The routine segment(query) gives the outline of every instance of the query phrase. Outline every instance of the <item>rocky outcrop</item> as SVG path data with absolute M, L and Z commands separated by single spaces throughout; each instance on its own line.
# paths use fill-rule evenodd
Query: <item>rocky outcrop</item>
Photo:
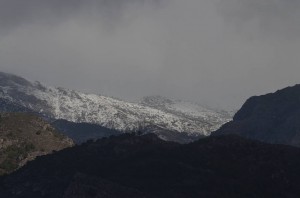
M 271 143 L 292 145 L 300 147 L 300 85 L 295 86 L 286 88 L 270 94 L 252 97 L 248 99 L 241 109 L 237 112 L 232 121 L 224 125 L 220 129 L 213 133 L 213 135 L 217 135 L 236 134 L 244 137 L 258 140 Z
M 21 113 L 1 113 L 0 116 L 0 174 L 9 173 L 21 167 L 38 156 L 48 154 L 74 145 L 72 140 L 64 136 L 57 131 L 49 124 L 41 118 L 31 114 Z

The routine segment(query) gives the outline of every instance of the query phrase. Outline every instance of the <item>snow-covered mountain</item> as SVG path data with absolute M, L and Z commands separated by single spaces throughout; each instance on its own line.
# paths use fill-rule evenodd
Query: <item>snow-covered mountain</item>
M 206 107 L 200 105 L 196 103 L 189 102 L 180 100 L 172 99 L 160 96 L 148 96 L 143 98 L 140 102 L 140 104 L 151 107 L 152 108 L 159 109 L 165 112 L 169 113 L 195 121 L 202 125 L 202 126 L 207 125 L 210 131 L 217 130 L 225 122 L 230 120 L 232 116 L 229 112 L 223 111 L 219 111 Z
M 54 119 L 62 119 L 79 123 L 83 122 L 97 124 L 109 128 L 124 131 L 134 131 L 151 126 L 155 126 L 176 132 L 186 132 L 191 135 L 209 135 L 211 131 L 217 130 L 220 126 L 231 119 L 229 115 L 204 108 L 198 105 L 185 102 L 170 100 L 160 97 L 147 97 L 143 99 L 141 103 L 133 103 L 94 94 L 88 94 L 63 88 L 58 88 L 46 86 L 38 82 L 32 82 L 15 75 L 4 73 L 0 73 L 0 99 L 9 103 Z

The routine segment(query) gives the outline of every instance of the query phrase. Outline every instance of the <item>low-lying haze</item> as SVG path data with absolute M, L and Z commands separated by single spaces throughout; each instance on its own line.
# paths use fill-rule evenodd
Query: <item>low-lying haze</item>
M 0 0 L 0 70 L 17 74 L 33 80 L 43 81 L 47 84 L 134 100 L 146 95 L 161 95 L 199 102 L 216 107 L 229 108 L 238 108 L 249 96 L 262 94 L 299 83 L 300 64 L 300 1 L 294 0 L 140 0 Z

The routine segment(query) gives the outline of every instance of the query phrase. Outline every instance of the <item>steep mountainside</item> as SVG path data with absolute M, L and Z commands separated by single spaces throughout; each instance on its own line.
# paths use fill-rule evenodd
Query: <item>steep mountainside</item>
M 296 86 L 283 89 L 273 93 L 261 96 L 251 97 L 234 116 L 233 121 L 226 124 L 219 130 L 213 133 L 213 135 L 236 134 L 245 137 L 259 140 L 271 143 L 275 143 L 286 144 L 296 146 L 300 146 L 300 85 L 296 85 Z
M 74 145 L 72 141 L 56 131 L 53 127 L 37 116 L 23 113 L 1 113 L 0 116 L 0 174 L 8 173 L 24 165 L 27 161 L 32 160 L 37 156 L 48 154 L 55 150 L 57 151 Z
M 76 123 L 64 120 L 56 120 L 50 124 L 63 134 L 71 138 L 76 144 L 80 144 L 85 142 L 88 140 L 94 140 L 106 137 L 114 136 L 123 134 L 122 132 L 113 129 L 109 129 L 95 124 L 85 123 Z M 158 126 L 153 125 L 149 125 L 134 132 L 141 135 L 141 134 L 154 133 L 160 138 L 166 141 L 172 141 L 182 143 L 188 143 L 199 139 L 205 137 L 200 135 L 195 136 L 191 136 L 191 135 L 185 132 L 178 132 L 165 129 Z
M 17 104 L 6 99 L 0 98 L 0 112 L 29 112 L 33 113 L 33 111 L 31 111 L 31 110 L 27 108 L 22 106 L 22 105 Z
M 208 110 L 202 109 L 200 111 L 197 109 L 193 112 L 183 112 L 179 109 L 172 111 L 168 109 L 155 107 L 134 103 L 127 102 L 107 97 L 91 94 L 87 94 L 62 88 L 47 87 L 38 82 L 30 82 L 20 77 L 13 75 L 4 73 L 0 73 L 0 98 L 7 103 L 38 113 L 50 118 L 67 120 L 72 122 L 97 124 L 105 127 L 122 131 L 136 131 L 151 125 L 157 126 L 171 131 L 182 132 L 188 132 L 191 136 L 208 135 L 214 130 L 230 119 L 222 114 Z
M 122 133 L 119 131 L 115 130 L 106 128 L 95 124 L 85 123 L 76 123 L 64 120 L 57 120 L 51 123 L 51 125 L 65 135 L 71 138 L 76 144 L 80 144 L 87 141 L 88 140 L 97 139 L 114 135 L 119 135 Z
M 127 134 L 86 143 L 82 145 L 71 148 L 46 156 L 39 157 L 11 175 L 0 178 L 0 197 L 21 198 L 37 197 L 42 198 L 46 197 L 81 198 L 99 197 L 103 198 L 146 197 L 158 198 L 163 197 L 181 198 L 206 197 L 210 198 L 225 197 L 300 197 L 300 191 L 300 148 L 280 145 L 274 145 L 248 140 L 235 136 L 209 137 L 190 144 L 182 145 L 176 143 L 164 142 L 151 133 L 140 137 Z

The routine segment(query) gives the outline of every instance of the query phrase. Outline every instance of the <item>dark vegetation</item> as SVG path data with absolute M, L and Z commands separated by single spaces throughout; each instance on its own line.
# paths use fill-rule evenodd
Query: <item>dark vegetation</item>
M 237 136 L 225 136 L 205 138 L 193 143 L 183 145 L 181 144 L 163 141 L 153 134 L 140 136 L 125 134 L 120 136 L 101 139 L 96 141 L 92 141 L 45 156 L 39 157 L 16 172 L 0 179 L 0 194 L 11 198 L 20 197 L 57 197 L 71 198 L 106 197 L 112 198 L 117 197 L 204 197 L 300 197 L 300 149 L 288 146 L 267 144 L 241 138 Z
M 31 143 L 26 143 L 22 142 L 21 144 L 17 145 L 17 144 L 9 146 L 6 148 L 1 150 L 1 157 L 4 159 L 0 165 L 0 169 L 1 169 L 3 173 L 9 173 L 13 171 L 19 167 L 19 161 L 21 161 L 23 159 L 27 158 L 29 153 L 34 151 L 35 150 L 35 146 Z

